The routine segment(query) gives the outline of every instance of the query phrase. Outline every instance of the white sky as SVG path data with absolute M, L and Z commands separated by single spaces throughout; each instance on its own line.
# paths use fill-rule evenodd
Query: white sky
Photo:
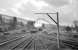
M 46 16 L 42 17 L 44 16 L 39 15 L 35 15 L 34 13 L 39 12 L 54 12 L 59 11 L 60 23 L 65 24 L 69 24 L 70 23 L 71 24 L 73 20 L 77 20 L 78 16 L 78 12 L 77 8 L 78 10 L 77 4 L 78 6 L 78 1 L 76 0 L 0 0 L 0 13 L 11 15 L 20 17 L 26 19 L 30 19 L 34 20 L 38 18 L 44 18 L 51 22 L 51 20 L 48 20 L 50 19 Z M 54 16 L 53 18 L 55 18 Z M 57 10 L 58 9 L 60 10 Z

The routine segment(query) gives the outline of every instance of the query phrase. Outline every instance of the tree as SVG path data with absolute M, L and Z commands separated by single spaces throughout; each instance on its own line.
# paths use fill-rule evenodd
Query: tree
M 67 26 L 66 25 L 65 30 L 68 32 L 72 30 L 71 27 Z

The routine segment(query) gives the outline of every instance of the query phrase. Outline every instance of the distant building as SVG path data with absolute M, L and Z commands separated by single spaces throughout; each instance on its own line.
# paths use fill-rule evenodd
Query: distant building
M 78 21 L 77 20 L 73 22 L 74 24 L 74 26 L 78 26 Z
M 2 15 L 0 13 L 0 23 L 1 25 L 3 21 L 2 20 Z
M 28 29 L 36 28 L 34 26 L 35 21 L 28 21 L 26 25 Z
M 78 31 L 78 21 L 76 20 L 72 23 L 74 23 L 74 29 L 77 33 Z

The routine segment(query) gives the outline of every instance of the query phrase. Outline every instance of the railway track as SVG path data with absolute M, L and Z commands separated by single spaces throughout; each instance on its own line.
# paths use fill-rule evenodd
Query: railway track
M 24 36 L 20 36 L 22 37 L 18 37 L 7 41 L 5 41 L 1 43 L 0 44 L 0 50 L 9 50 L 7 49 L 11 48 L 17 44 L 24 40 L 23 38 L 27 38 Z M 22 38 L 23 40 L 21 40 Z
M 12 40 L 13 39 L 15 39 L 19 37 L 24 36 L 24 34 L 19 34 L 15 33 L 15 34 L 6 35 L 2 36 L 0 36 L 0 43 Z
M 43 44 L 43 42 L 42 44 L 40 40 L 34 40 L 34 50 L 46 50 L 45 46 Z
M 13 41 L 23 38 L 25 37 L 23 36 L 19 37 L 13 38 L 12 39 L 4 41 L 0 43 L 0 46 Z
M 52 39 L 52 37 L 47 37 L 42 35 L 40 36 L 40 35 L 35 35 L 35 34 L 33 34 L 31 36 L 27 37 L 27 36 L 23 36 L 18 38 L 12 39 L 12 40 L 6 41 L 0 44 L 0 50 L 52 50 L 52 47 L 54 45 L 53 43 L 56 43 L 56 39 L 54 38 Z M 63 44 L 72 48 L 73 47 L 73 48 L 76 47 L 77 45 L 76 45 L 77 43 L 76 43 L 73 41 L 72 43 L 71 41 L 64 41 L 64 40 L 61 40 L 61 42 L 63 42 Z M 38 36 L 39 36 L 39 37 Z M 54 40 L 55 39 L 55 40 Z M 54 41 L 54 42 L 53 41 Z M 52 42 L 53 42 L 53 43 Z M 73 47 L 74 46 L 74 47 Z
M 20 49 L 24 50 L 28 48 L 30 46 L 32 46 L 30 45 L 34 43 L 32 43 L 34 38 L 33 36 L 28 37 L 24 36 L 26 37 L 23 36 L 9 41 L 4 42 L 0 44 L 0 50 L 18 50 Z M 4 48 L 6 49 L 3 49 Z
M 73 49 L 74 49 L 78 50 L 78 42 L 69 40 L 60 40 L 63 44 Z
M 28 44 L 31 44 L 33 40 L 32 41 L 32 37 L 28 38 L 22 42 L 18 44 L 14 47 L 9 50 L 18 50 L 20 49 L 24 50 L 30 45 Z M 19 49 L 18 49 L 18 48 L 19 48 Z
M 32 35 L 29 37 L 24 37 L 24 36 L 16 39 L 4 42 L 0 44 L 0 50 L 5 50 L 6 49 L 7 50 L 48 50 L 47 47 L 47 45 L 46 47 L 44 41 L 40 39 L 35 35 L 36 36 Z M 4 49 L 3 49 L 3 48 L 4 48 Z

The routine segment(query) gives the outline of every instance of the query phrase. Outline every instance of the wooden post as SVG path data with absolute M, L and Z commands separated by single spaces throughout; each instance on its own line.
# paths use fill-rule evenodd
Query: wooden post
M 59 26 L 59 13 L 57 11 L 57 30 L 58 28 L 57 32 L 58 30 L 57 35 L 57 40 L 58 48 L 60 48 L 60 37 Z

